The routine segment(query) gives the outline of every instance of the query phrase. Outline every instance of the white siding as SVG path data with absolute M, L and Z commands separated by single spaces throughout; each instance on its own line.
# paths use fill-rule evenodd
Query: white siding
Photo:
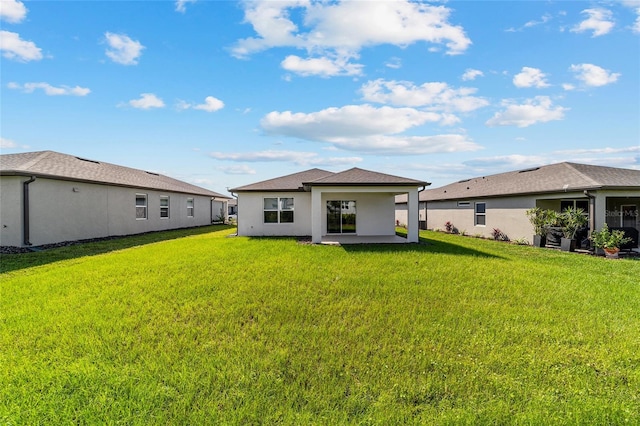
M 30 242 L 34 246 L 59 242 L 111 236 L 126 235 L 155 231 L 206 225 L 211 224 L 211 197 L 150 190 L 38 178 L 29 185 L 30 225 Z M 10 225 L 2 231 L 2 245 L 11 246 L 22 246 L 22 183 L 27 177 L 6 177 L 2 176 L 2 222 Z M 136 220 L 135 209 L 135 197 L 137 193 L 147 194 L 147 220 Z M 160 196 L 170 196 L 170 218 L 160 219 Z M 194 198 L 194 217 L 187 217 L 186 198 Z
M 28 179 L 12 176 L 2 176 L 0 179 L 0 246 L 22 246 L 22 181 Z
M 474 199 L 464 200 L 469 202 L 468 206 L 458 206 L 457 201 L 427 201 L 427 228 L 444 230 L 446 222 L 450 221 L 460 233 L 465 232 L 470 235 L 479 234 L 490 238 L 494 228 L 498 228 L 512 240 L 524 238 L 531 243 L 533 236 L 533 230 L 525 211 L 536 206 L 536 198 L 531 196 L 522 196 L 518 197 Z M 486 226 L 475 225 L 475 211 L 474 207 L 476 202 L 484 202 L 486 206 Z
M 243 192 L 238 194 L 238 235 L 245 236 L 306 236 L 311 235 L 311 194 L 308 192 Z M 264 206 L 263 202 L 264 198 L 294 198 L 294 223 L 264 223 Z
M 326 206 L 326 201 L 351 200 L 356 200 L 356 234 L 360 236 L 377 235 L 375 236 L 390 235 L 395 235 L 395 218 L 394 214 L 395 204 L 395 199 L 394 194 L 384 193 L 335 192 L 323 192 L 321 199 L 322 206 Z M 326 210 L 323 208 L 322 221 L 322 235 L 326 235 L 327 221 Z

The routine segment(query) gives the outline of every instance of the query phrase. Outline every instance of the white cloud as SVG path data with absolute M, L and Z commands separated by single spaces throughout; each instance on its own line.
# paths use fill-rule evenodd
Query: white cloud
M 278 135 L 331 144 L 336 148 L 356 151 L 382 153 L 390 155 L 403 155 L 423 153 L 469 151 L 481 148 L 463 135 L 451 134 L 428 136 L 404 136 L 399 134 L 417 126 L 431 122 L 437 122 L 448 119 L 447 115 L 421 111 L 411 108 L 396 108 L 386 107 L 376 108 L 369 105 L 350 105 L 339 108 L 328 108 L 314 113 L 270 112 L 261 121 L 261 125 L 267 134 Z
M 554 152 L 555 154 L 564 155 L 577 155 L 594 154 L 605 155 L 610 154 L 631 153 L 640 152 L 640 145 L 636 146 L 615 148 L 608 147 L 602 148 L 581 149 L 563 150 L 559 150 Z
M 194 3 L 198 0 L 176 0 L 175 3 L 175 9 L 177 12 L 184 13 L 186 12 L 186 5 L 189 3 Z
M 529 21 L 524 24 L 524 28 L 528 28 L 543 24 L 551 20 L 552 16 L 548 14 L 546 14 L 541 17 L 539 21 L 533 20 Z
M 553 19 L 552 15 L 551 15 L 547 13 L 540 18 L 540 20 L 531 20 L 525 23 L 522 27 L 518 28 L 511 27 L 505 30 L 507 32 L 520 32 L 526 29 L 530 28 L 547 23 L 548 22 Z
M 483 72 L 479 70 L 468 68 L 462 76 L 462 80 L 464 81 L 468 81 L 475 80 L 477 77 L 484 76 Z
M 364 84 L 361 89 L 364 100 L 378 103 L 412 107 L 425 107 L 430 110 L 443 111 L 469 112 L 486 106 L 490 103 L 482 97 L 472 96 L 478 89 L 464 87 L 456 89 L 443 82 L 431 82 L 417 86 L 410 82 L 378 79 Z
M 554 107 L 550 98 L 546 96 L 538 96 L 532 99 L 528 99 L 524 104 L 515 104 L 511 101 L 503 101 L 503 105 L 507 107 L 503 112 L 498 112 L 485 123 L 489 126 L 508 126 L 527 127 L 534 124 L 564 119 L 564 112 L 569 109 L 559 106 Z
M 0 6 L 0 19 L 4 20 L 10 23 L 20 23 L 26 16 L 27 12 L 26 8 L 22 2 L 15 0 L 1 0 Z
M 309 75 L 351 75 L 362 65 L 349 63 L 349 59 L 356 57 L 363 47 L 387 44 L 404 47 L 420 41 L 446 47 L 446 53 L 450 55 L 462 54 L 471 44 L 462 27 L 449 24 L 450 8 L 402 0 L 387 2 L 351 1 L 331 2 L 299 0 L 272 1 L 268 0 L 248 0 L 243 3 L 245 10 L 245 22 L 252 25 L 257 36 L 238 40 L 232 49 L 232 54 L 239 58 L 245 58 L 254 53 L 276 47 L 292 47 L 306 50 L 310 57 L 306 60 L 295 57 L 282 64 L 290 69 L 298 69 Z M 291 19 L 291 14 L 302 16 L 300 22 L 301 28 Z M 338 66 L 335 70 L 339 74 L 328 74 L 333 68 L 331 63 Z M 319 69 L 323 72 L 314 72 Z
M 562 88 L 566 91 L 571 91 L 576 89 L 575 85 L 567 83 L 563 83 L 565 84 L 562 84 Z
M 619 73 L 611 73 L 610 71 L 595 65 L 583 63 L 584 64 L 571 65 L 570 70 L 576 73 L 576 79 L 582 81 L 586 86 L 595 87 L 602 86 L 616 82 L 621 74 Z
M 269 134 L 275 134 L 311 140 L 330 141 L 346 138 L 354 138 L 382 134 L 393 134 L 400 133 L 410 128 L 430 122 L 439 122 L 443 117 L 438 113 L 420 111 L 412 108 L 398 108 L 384 107 L 378 108 L 368 105 L 348 105 L 338 108 L 334 107 L 311 113 L 294 113 L 290 111 L 269 113 L 261 121 L 261 126 Z
M 599 8 L 595 8 L 593 9 L 586 9 L 581 12 L 583 14 L 588 15 L 588 18 L 578 24 L 571 29 L 572 32 L 578 32 L 593 31 L 592 37 L 604 35 L 610 32 L 615 25 L 612 17 L 612 13 L 610 10 Z
M 140 99 L 130 100 L 129 105 L 135 108 L 142 109 L 161 108 L 165 106 L 164 102 L 154 94 L 150 93 L 142 93 Z
M 233 165 L 229 166 L 221 166 L 216 168 L 222 171 L 227 174 L 236 175 L 252 175 L 256 174 L 256 170 L 246 165 Z
M 191 109 L 202 110 L 208 112 L 214 112 L 224 108 L 225 105 L 223 101 L 212 96 L 206 96 L 204 104 L 191 104 L 184 101 L 179 101 L 178 105 L 178 109 Z
M 0 50 L 5 58 L 26 62 L 34 60 L 39 60 L 43 57 L 40 49 L 33 42 L 22 40 L 17 33 L 2 30 L 0 33 Z
M 43 90 L 46 95 L 51 96 L 60 96 L 64 95 L 71 96 L 87 96 L 92 90 L 78 86 L 73 87 L 65 86 L 56 87 L 44 82 L 32 82 L 21 85 L 17 83 L 11 82 L 6 86 L 11 89 L 21 90 L 26 93 L 32 93 L 36 90 L 39 89 Z
M 385 66 L 389 68 L 396 69 L 398 69 L 402 67 L 402 62 L 401 58 L 395 57 L 391 57 L 386 63 L 385 61 Z
M 0 148 L 5 149 L 9 149 L 16 148 L 19 146 L 12 140 L 0 137 Z
M 317 75 L 322 77 L 326 77 L 342 75 L 361 75 L 363 65 L 350 63 L 348 62 L 350 58 L 346 57 L 332 59 L 327 57 L 303 59 L 295 55 L 288 55 L 281 63 L 282 68 L 300 75 L 305 76 Z
M 543 165 L 548 163 L 548 159 L 543 156 L 530 156 L 513 154 L 515 155 L 509 155 L 489 157 L 479 158 L 463 162 L 464 165 L 476 168 L 485 169 L 494 169 L 498 168 L 502 170 L 508 169 L 509 170 L 514 170 Z
M 139 41 L 135 41 L 125 34 L 114 34 L 106 31 L 105 37 L 109 47 L 105 52 L 107 56 L 115 62 L 124 65 L 136 65 L 143 49 L 145 48 Z
M 540 69 L 529 67 L 523 67 L 520 73 L 516 74 L 513 79 L 513 83 L 516 87 L 523 88 L 531 87 L 542 88 L 550 86 L 546 81 L 546 74 L 542 73 Z
M 361 157 L 320 157 L 316 152 L 307 152 L 280 150 L 267 150 L 265 151 L 238 153 L 231 153 L 213 152 L 209 154 L 213 159 L 241 162 L 290 162 L 302 166 L 330 166 L 359 163 L 363 160 Z

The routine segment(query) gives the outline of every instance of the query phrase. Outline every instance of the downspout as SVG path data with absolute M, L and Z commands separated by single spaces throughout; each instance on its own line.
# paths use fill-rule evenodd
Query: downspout
M 588 235 L 590 239 L 592 233 L 595 229 L 595 202 L 596 196 L 589 193 L 588 190 L 584 190 L 583 192 L 585 196 L 589 198 L 589 231 Z
M 427 185 L 423 186 L 418 192 L 418 211 L 419 209 L 419 204 L 420 202 L 419 197 L 420 193 L 427 189 L 426 188 L 426 187 L 431 185 L 431 183 L 427 183 Z M 427 202 L 425 199 L 424 204 L 425 202 L 425 207 L 424 212 L 425 210 L 425 231 L 427 228 Z
M 240 235 L 239 234 L 239 209 L 237 213 L 236 211 L 236 236 Z M 238 198 L 237 194 L 234 194 L 227 186 L 227 190 L 232 196 L 232 197 L 236 199 L 236 210 L 238 207 Z
M 29 201 L 29 190 L 28 185 L 35 181 L 37 177 L 33 176 L 28 180 L 23 182 L 23 244 L 26 246 L 30 246 L 33 244 L 29 241 L 30 239 L 30 227 L 29 216 L 30 218 L 29 209 L 30 204 Z

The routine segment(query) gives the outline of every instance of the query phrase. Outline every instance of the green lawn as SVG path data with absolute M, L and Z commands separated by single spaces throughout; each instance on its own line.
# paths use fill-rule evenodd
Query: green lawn
M 421 233 L 422 245 L 317 246 L 297 243 L 295 239 L 228 238 L 232 228 L 210 227 L 197 230 L 167 232 L 18 255 L 3 255 L 0 282 L 0 424 L 302 424 L 640 424 L 640 261 L 606 259 L 431 232 Z

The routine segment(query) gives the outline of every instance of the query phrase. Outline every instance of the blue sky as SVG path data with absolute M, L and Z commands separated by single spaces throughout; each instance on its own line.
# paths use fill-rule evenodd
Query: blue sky
M 435 187 L 466 178 L 564 161 L 640 169 L 640 1 L 634 1 L 343 1 L 44 1 L 0 0 L 0 147 L 3 153 L 49 150 L 166 174 L 223 193 L 233 187 L 316 167 L 334 171 L 357 167 L 428 181 Z

